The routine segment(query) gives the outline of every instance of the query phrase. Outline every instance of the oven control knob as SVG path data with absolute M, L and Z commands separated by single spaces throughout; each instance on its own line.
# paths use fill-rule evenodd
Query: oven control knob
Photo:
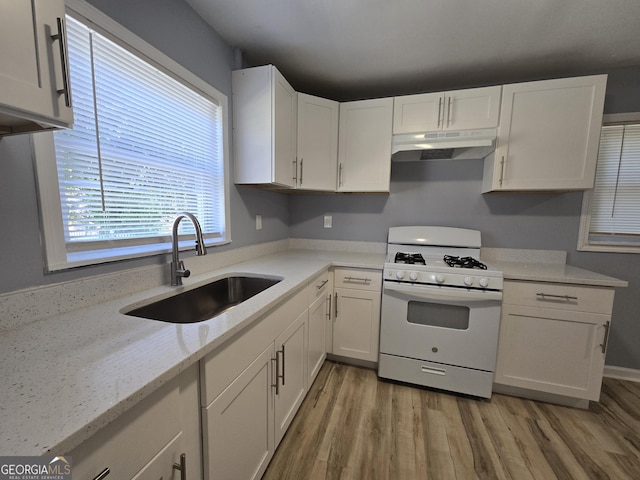
M 405 275 L 405 272 L 401 270 L 396 272 L 396 278 L 401 279 L 403 279 Z
M 434 277 L 435 281 L 440 284 L 444 283 L 445 279 L 445 276 L 442 274 L 436 274 Z
M 479 281 L 479 285 L 484 288 L 488 287 L 489 283 L 489 279 L 486 277 L 481 277 Z
M 470 276 L 466 276 L 463 281 L 466 286 L 472 286 L 475 280 L 475 278 Z
M 418 272 L 413 271 L 415 272 L 410 272 L 409 278 L 411 279 L 409 280 L 416 281 L 418 278 Z

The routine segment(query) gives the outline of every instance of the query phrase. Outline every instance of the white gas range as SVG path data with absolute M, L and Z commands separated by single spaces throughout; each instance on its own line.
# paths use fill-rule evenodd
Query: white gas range
M 379 376 L 387 378 L 486 398 L 490 397 L 496 358 L 503 283 L 502 273 L 479 261 L 480 247 L 480 231 L 448 227 L 408 226 L 389 228 L 387 255 L 384 271 L 380 341 Z

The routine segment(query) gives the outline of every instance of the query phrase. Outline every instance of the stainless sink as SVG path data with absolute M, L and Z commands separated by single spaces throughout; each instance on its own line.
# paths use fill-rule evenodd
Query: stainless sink
M 281 281 L 280 278 L 245 276 L 229 276 L 204 285 L 123 313 L 127 315 L 173 323 L 194 323 L 208 320 L 245 301 Z

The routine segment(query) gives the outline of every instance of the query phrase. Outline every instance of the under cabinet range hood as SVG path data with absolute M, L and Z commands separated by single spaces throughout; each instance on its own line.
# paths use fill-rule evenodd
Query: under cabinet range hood
M 393 135 L 392 144 L 392 161 L 406 161 L 452 159 L 480 159 L 485 157 L 495 149 L 496 129 L 482 129 L 480 130 L 450 131 L 404 134 Z M 405 152 L 412 152 L 409 156 Z

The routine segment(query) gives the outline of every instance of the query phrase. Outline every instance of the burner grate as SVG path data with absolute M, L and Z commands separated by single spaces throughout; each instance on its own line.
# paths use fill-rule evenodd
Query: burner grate
M 451 267 L 461 268 L 478 269 L 486 270 L 487 266 L 483 263 L 472 257 L 461 257 L 457 256 L 445 255 L 443 259 L 446 264 Z
M 426 262 L 422 254 L 418 253 L 407 253 L 399 252 L 395 254 L 394 263 L 403 264 L 411 264 L 426 265 Z

